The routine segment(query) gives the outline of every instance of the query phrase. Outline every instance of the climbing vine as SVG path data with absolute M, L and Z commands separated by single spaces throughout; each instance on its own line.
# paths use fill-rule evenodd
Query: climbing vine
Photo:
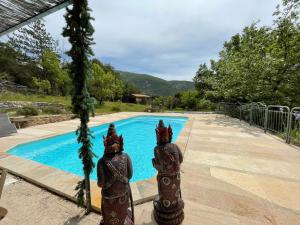
M 93 102 L 87 90 L 87 80 L 91 72 L 91 64 L 89 58 L 94 54 L 90 46 L 93 44 L 93 40 L 92 36 L 94 31 L 91 21 L 90 10 L 88 7 L 88 0 L 73 0 L 71 8 L 67 8 L 67 12 L 65 18 L 67 24 L 63 31 L 63 36 L 68 38 L 71 45 L 71 49 L 67 53 L 72 59 L 70 67 L 71 76 L 73 81 L 73 94 L 72 99 L 73 113 L 80 118 L 80 125 L 76 131 L 77 137 L 77 141 L 82 145 L 79 149 L 79 157 L 83 162 L 84 180 L 79 182 L 75 189 L 77 192 L 76 196 L 78 201 L 78 204 L 82 206 L 86 204 L 87 214 L 91 211 L 90 177 L 90 174 L 95 166 L 93 162 L 94 153 L 92 151 L 91 132 L 88 126 L 90 112 L 93 112 Z

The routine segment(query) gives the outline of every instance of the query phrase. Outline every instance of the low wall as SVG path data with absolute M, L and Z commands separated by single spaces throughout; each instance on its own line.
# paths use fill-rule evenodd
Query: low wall
M 50 115 L 40 116 L 22 117 L 12 117 L 10 118 L 11 122 L 15 124 L 16 128 L 21 129 L 19 128 L 24 128 L 32 126 L 40 125 L 45 124 L 59 122 L 73 119 L 75 115 L 71 114 L 61 114 L 59 115 Z
M 36 102 L 18 101 L 3 101 L 5 102 L 0 102 L 0 109 L 16 109 L 21 108 L 26 106 L 39 107 L 44 107 L 51 106 L 61 108 L 65 108 L 65 106 L 64 104 L 56 103 L 40 102 Z

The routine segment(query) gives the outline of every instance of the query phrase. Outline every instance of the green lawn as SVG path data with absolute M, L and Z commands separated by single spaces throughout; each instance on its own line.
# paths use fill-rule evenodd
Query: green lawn
M 58 103 L 66 105 L 66 106 L 70 106 L 71 104 L 71 100 L 70 96 L 53 96 L 47 95 L 29 94 L 25 94 L 9 92 L 0 92 L 0 101 L 20 101 L 37 102 L 41 102 Z
M 117 112 L 143 112 L 147 106 L 145 105 L 135 104 L 131 103 L 113 102 L 103 102 L 105 103 L 101 105 L 97 105 L 95 110 L 96 114 L 101 114 Z
M 41 102 L 58 103 L 66 105 L 66 109 L 70 109 L 71 103 L 71 97 L 69 96 L 55 96 L 43 95 L 29 94 L 27 95 L 18 93 L 6 92 L 0 92 L 0 102 L 7 101 L 20 101 L 37 102 Z M 116 112 L 120 112 L 124 111 L 131 112 L 143 112 L 147 106 L 148 105 L 143 105 L 130 103 L 114 102 L 105 102 L 101 105 L 99 105 L 99 104 L 95 106 L 95 113 L 98 114 L 106 114 Z M 13 115 L 15 114 L 15 110 L 10 110 L 8 114 Z

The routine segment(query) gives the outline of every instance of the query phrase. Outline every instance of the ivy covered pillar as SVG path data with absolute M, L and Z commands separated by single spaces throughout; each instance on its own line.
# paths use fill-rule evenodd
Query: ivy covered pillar
M 90 174 L 94 168 L 92 146 L 91 137 L 92 139 L 91 133 L 88 127 L 89 117 L 90 113 L 93 112 L 93 102 L 87 90 L 87 80 L 90 74 L 91 64 L 89 59 L 93 54 L 91 47 L 90 47 L 93 43 L 92 35 L 94 32 L 91 22 L 90 10 L 88 7 L 88 0 L 73 0 L 71 9 L 67 8 L 67 12 L 65 18 L 67 24 L 63 31 L 63 36 L 68 38 L 72 48 L 67 53 L 72 59 L 70 67 L 70 70 L 73 82 L 73 93 L 72 100 L 73 112 L 80 120 L 80 125 L 77 131 L 78 138 L 77 139 L 79 144 L 81 145 L 79 149 L 79 157 L 82 161 L 83 164 L 84 180 L 78 183 L 78 186 L 76 187 L 78 204 L 82 206 L 86 203 L 86 211 L 88 214 L 91 210 L 90 178 Z

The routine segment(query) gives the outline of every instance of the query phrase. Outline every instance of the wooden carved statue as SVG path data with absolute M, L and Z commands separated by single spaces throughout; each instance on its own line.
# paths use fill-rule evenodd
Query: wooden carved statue
M 132 197 L 129 182 L 132 176 L 132 163 L 130 157 L 125 153 L 123 153 L 123 140 L 122 136 L 118 136 L 115 127 L 112 123 L 108 130 L 107 136 L 103 137 L 105 149 L 103 157 L 98 162 L 97 166 L 98 186 L 102 188 L 102 200 L 101 207 L 103 220 L 100 224 L 107 225 L 127 225 L 134 224 L 134 215 Z M 131 206 L 131 210 L 129 210 L 129 206 Z
M 158 172 L 157 179 L 159 196 L 154 200 L 154 217 L 156 221 L 159 225 L 177 225 L 181 224 L 184 218 L 184 214 L 183 210 L 184 206 L 184 203 L 181 197 L 180 180 L 180 165 L 183 161 L 183 157 L 180 148 L 175 144 L 171 143 L 172 139 L 172 129 L 169 125 L 168 129 L 161 120 L 156 130 L 157 141 L 157 145 L 154 150 L 155 157 L 152 161 L 153 165 Z

